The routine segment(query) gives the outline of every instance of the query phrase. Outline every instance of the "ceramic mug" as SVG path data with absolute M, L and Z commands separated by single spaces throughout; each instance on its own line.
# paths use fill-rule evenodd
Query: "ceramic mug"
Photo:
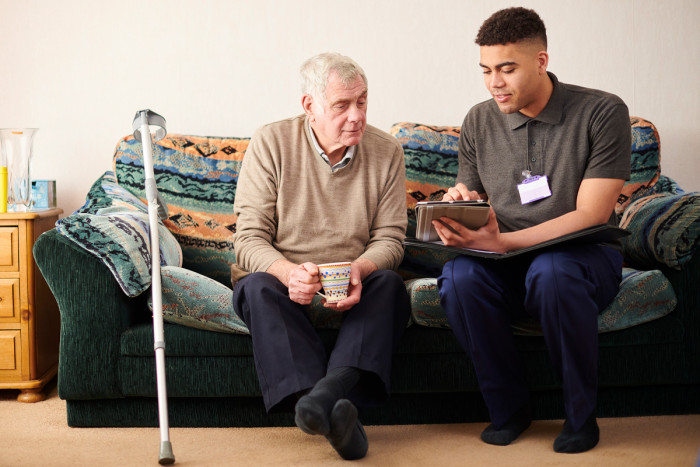
M 319 292 L 317 293 L 325 298 L 327 303 L 336 303 L 347 298 L 349 284 L 350 280 L 351 262 L 336 262 L 332 263 L 326 263 L 318 265 L 319 274 L 324 293 Z

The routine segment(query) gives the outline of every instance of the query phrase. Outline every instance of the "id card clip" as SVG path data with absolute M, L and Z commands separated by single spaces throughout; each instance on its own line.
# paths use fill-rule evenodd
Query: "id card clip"
M 517 185 L 521 200 L 521 204 L 527 204 L 551 196 L 551 191 L 549 187 L 547 175 L 537 176 L 532 176 L 530 170 L 525 170 L 521 173 L 526 177 L 523 182 Z

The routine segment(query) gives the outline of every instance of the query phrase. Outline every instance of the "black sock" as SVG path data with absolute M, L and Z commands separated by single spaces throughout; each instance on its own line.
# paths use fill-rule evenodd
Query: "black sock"
M 315 434 L 328 435 L 330 430 L 329 419 L 332 410 L 336 402 L 345 396 L 358 383 L 361 373 L 359 369 L 351 367 L 341 367 L 330 370 L 325 377 L 318 381 L 307 395 L 300 398 L 295 407 L 295 423 L 303 431 L 309 434 Z
M 588 418 L 581 428 L 576 432 L 574 432 L 569 421 L 565 421 L 563 429 L 555 441 L 553 446 L 555 452 L 562 453 L 578 453 L 587 451 L 596 446 L 599 441 L 599 429 L 594 411 Z
M 330 443 L 343 459 L 348 460 L 354 460 L 362 458 L 366 455 L 368 448 L 368 442 L 366 434 L 362 425 L 357 416 L 357 409 L 348 399 L 340 399 L 334 406 L 330 416 L 330 431 L 327 437 Z
M 481 435 L 481 439 L 485 442 L 489 444 L 504 446 L 509 444 L 514 441 L 517 437 L 529 427 L 531 423 L 531 416 L 528 404 L 522 407 L 514 414 L 497 430 L 493 424 L 488 425 Z

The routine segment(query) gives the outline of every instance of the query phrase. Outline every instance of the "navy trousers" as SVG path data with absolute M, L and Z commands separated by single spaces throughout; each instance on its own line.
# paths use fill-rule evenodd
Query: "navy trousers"
M 622 255 L 615 250 L 597 244 L 549 249 L 537 254 L 503 260 L 494 260 L 465 256 L 460 256 L 446 263 L 438 282 L 441 303 L 456 337 L 472 359 L 483 395 L 493 424 L 498 429 L 520 408 L 528 403 L 529 395 L 510 324 L 514 318 L 532 316 L 540 322 L 551 361 L 562 380 L 566 418 L 577 432 L 597 405 L 598 359 L 598 314 L 616 297 L 621 279 Z
M 233 293 L 234 309 L 248 327 L 251 334 L 257 373 L 267 411 L 284 408 L 289 397 L 310 388 L 332 368 L 349 366 L 363 370 L 363 377 L 348 398 L 359 405 L 378 403 L 386 399 L 390 389 L 390 374 L 393 351 L 408 322 L 410 307 L 408 295 L 401 277 L 394 271 L 378 270 L 366 277 L 362 284 L 361 302 L 345 312 L 336 342 L 329 357 L 305 310 L 307 307 L 291 301 L 286 287 L 272 275 L 261 272 L 247 275 L 235 285 Z

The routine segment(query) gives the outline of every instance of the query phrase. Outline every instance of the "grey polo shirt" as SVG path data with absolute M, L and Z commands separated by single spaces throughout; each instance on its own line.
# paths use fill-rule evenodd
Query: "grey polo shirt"
M 480 193 L 486 192 L 497 215 L 501 232 L 515 231 L 533 226 L 575 210 L 577 194 L 581 181 L 586 178 L 610 178 L 630 180 L 631 133 L 628 109 L 624 102 L 613 94 L 558 82 L 554 74 L 548 73 L 554 85 L 553 94 L 543 111 L 534 119 L 519 113 L 503 114 L 493 99 L 475 105 L 464 119 L 459 140 L 459 169 L 457 181 Z M 517 187 L 524 179 L 523 170 L 530 170 L 533 175 L 547 175 L 552 196 L 522 205 Z M 610 224 L 616 225 L 615 214 L 611 213 Z

